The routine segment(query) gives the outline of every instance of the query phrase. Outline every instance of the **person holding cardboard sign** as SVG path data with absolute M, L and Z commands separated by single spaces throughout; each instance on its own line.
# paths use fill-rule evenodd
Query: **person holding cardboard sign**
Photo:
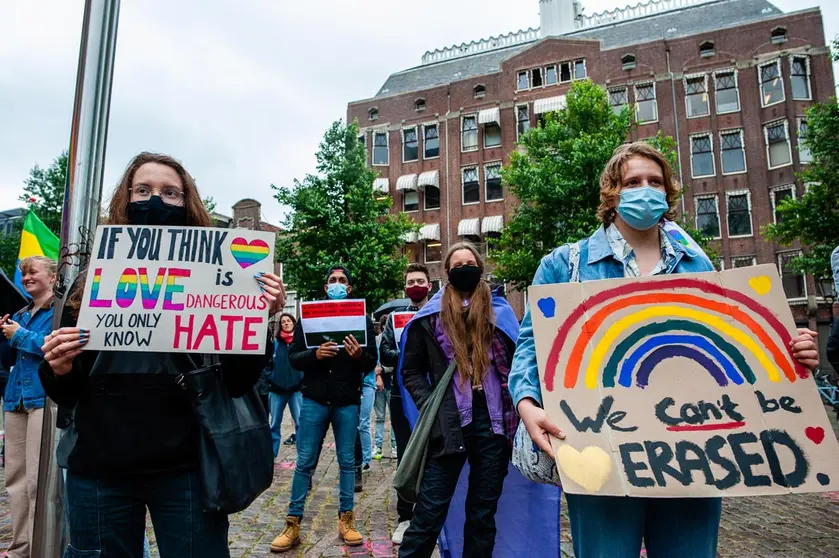
M 363 378 L 375 367 L 378 356 L 375 342 L 375 329 L 372 319 L 366 315 L 366 344 L 363 348 L 354 335 L 346 335 L 341 346 L 330 340 L 314 348 L 307 347 L 303 318 L 295 327 L 293 340 L 289 350 L 290 365 L 303 373 L 302 389 L 303 397 L 297 435 L 298 456 L 292 483 L 288 513 L 283 532 L 272 541 L 270 548 L 272 552 L 284 552 L 300 544 L 300 532 L 306 497 L 311 487 L 311 478 L 317 466 L 320 452 L 328 426 L 332 426 L 339 469 L 338 533 L 342 541 L 349 546 L 362 545 L 363 539 L 355 524 L 354 511 L 355 463 L 354 449 L 358 432 L 360 399 Z M 330 300 L 345 300 L 353 291 L 352 277 L 348 269 L 342 266 L 333 266 L 327 272 L 324 289 Z
M 184 389 L 178 385 L 177 378 L 199 368 L 193 355 L 183 352 L 81 351 L 90 337 L 90 324 L 76 324 L 85 283 L 83 274 L 71 288 L 60 327 L 44 340 L 45 359 L 38 372 L 48 396 L 60 406 L 73 409 L 74 420 L 58 445 L 58 464 L 67 470 L 66 493 L 71 549 L 77 553 L 138 558 L 143 555 L 143 537 L 147 507 L 154 525 L 158 548 L 163 558 L 229 558 L 227 515 L 203 510 L 200 470 L 201 457 L 199 420 Z M 166 155 L 140 153 L 130 163 L 111 197 L 107 225 L 155 225 L 211 227 L 212 223 L 194 181 L 180 163 Z M 267 361 L 267 354 L 220 355 L 219 360 L 223 384 L 229 397 L 240 398 L 254 386 Z M 284 305 L 284 288 L 276 275 L 267 273 L 258 279 L 271 312 Z
M 714 271 L 710 261 L 700 251 L 670 235 L 664 219 L 673 219 L 680 194 L 666 158 L 647 143 L 637 142 L 618 147 L 601 176 L 599 218 L 603 224 L 591 237 L 556 249 L 542 260 L 533 281 L 533 285 L 620 278 Z M 716 552 L 721 506 L 721 498 L 649 498 L 602 496 L 566 493 L 575 555 L 579 558 L 602 558 L 618 556 L 638 556 L 643 541 L 650 556 L 677 556 L 681 558 L 714 558 Z M 523 424 L 533 442 L 549 456 L 553 456 L 549 434 L 561 440 L 566 437 L 542 409 L 542 394 L 536 357 L 532 317 L 529 308 L 523 322 L 510 375 L 510 389 Z M 810 370 L 818 365 L 818 353 L 811 330 L 799 330 L 799 336 L 789 344 L 793 356 Z

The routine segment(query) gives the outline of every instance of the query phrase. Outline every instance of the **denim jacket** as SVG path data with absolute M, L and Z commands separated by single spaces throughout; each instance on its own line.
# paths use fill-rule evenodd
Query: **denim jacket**
M 38 368 L 43 358 L 41 350 L 45 336 L 52 332 L 53 318 L 53 307 L 42 309 L 31 316 L 32 304 L 13 315 L 12 320 L 18 323 L 20 327 L 9 341 L 3 338 L 2 343 L 3 361 L 13 359 L 14 364 L 6 388 L 4 398 L 4 411 L 42 408 L 45 403 L 45 393 L 38 375 Z
M 542 402 L 532 323 L 529 307 L 527 308 L 520 332 L 509 377 L 509 387 L 515 406 L 523 399 L 529 397 L 533 399 L 541 406 Z M 592 236 L 582 242 L 580 248 L 579 281 L 624 278 L 624 264 L 616 258 L 608 240 L 605 227 L 601 226 Z M 676 242 L 671 242 L 676 256 L 669 259 L 663 274 L 682 273 L 693 273 L 714 271 L 713 265 L 701 250 Z M 542 259 L 533 281 L 533 285 L 563 283 L 569 281 L 569 255 L 570 245 L 565 245 L 554 250 Z

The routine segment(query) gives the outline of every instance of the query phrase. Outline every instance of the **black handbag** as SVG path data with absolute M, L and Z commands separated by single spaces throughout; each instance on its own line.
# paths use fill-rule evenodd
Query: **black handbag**
M 178 376 L 177 383 L 187 393 L 200 426 L 200 475 L 202 491 L 202 508 L 206 511 L 230 514 L 239 512 L 247 508 L 273 482 L 274 459 L 271 435 L 267 414 L 255 387 L 248 390 L 242 397 L 234 398 L 230 396 L 223 380 L 221 366 L 215 355 L 206 355 L 205 366 Z M 207 365 L 207 360 L 216 360 L 211 364 Z

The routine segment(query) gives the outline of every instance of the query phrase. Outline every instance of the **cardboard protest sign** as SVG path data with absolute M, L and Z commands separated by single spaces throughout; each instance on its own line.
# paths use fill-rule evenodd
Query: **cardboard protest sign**
M 829 491 L 839 490 L 839 447 L 811 374 L 792 357 L 788 344 L 797 333 L 775 266 L 765 265 L 722 272 L 534 286 L 528 289 L 544 406 L 549 416 L 567 435 L 566 441 L 551 440 L 565 491 L 573 494 L 690 497 L 731 496 Z
M 275 234 L 257 231 L 195 227 L 129 226 L 99 226 L 96 233 L 93 252 L 88 268 L 78 324 L 91 329 L 90 341 L 85 348 L 93 350 L 126 351 L 224 353 L 264 353 L 267 334 L 268 305 L 254 276 L 260 272 L 272 272 Z
M 403 331 L 406 326 L 416 313 L 416 312 L 407 312 L 394 312 L 391 314 L 393 322 L 394 333 L 395 341 L 398 347 L 400 344 Z
M 327 342 L 334 342 L 342 346 L 345 338 L 352 334 L 362 347 L 366 347 L 367 341 L 367 328 L 366 301 L 362 299 L 349 299 L 305 302 L 301 302 L 301 322 L 307 347 L 316 348 Z

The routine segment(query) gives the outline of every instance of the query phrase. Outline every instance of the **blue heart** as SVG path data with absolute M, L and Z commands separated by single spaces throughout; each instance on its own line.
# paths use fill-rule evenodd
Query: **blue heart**
M 545 318 L 553 318 L 555 314 L 556 305 L 555 300 L 551 297 L 538 300 L 537 305 L 540 310 Z

